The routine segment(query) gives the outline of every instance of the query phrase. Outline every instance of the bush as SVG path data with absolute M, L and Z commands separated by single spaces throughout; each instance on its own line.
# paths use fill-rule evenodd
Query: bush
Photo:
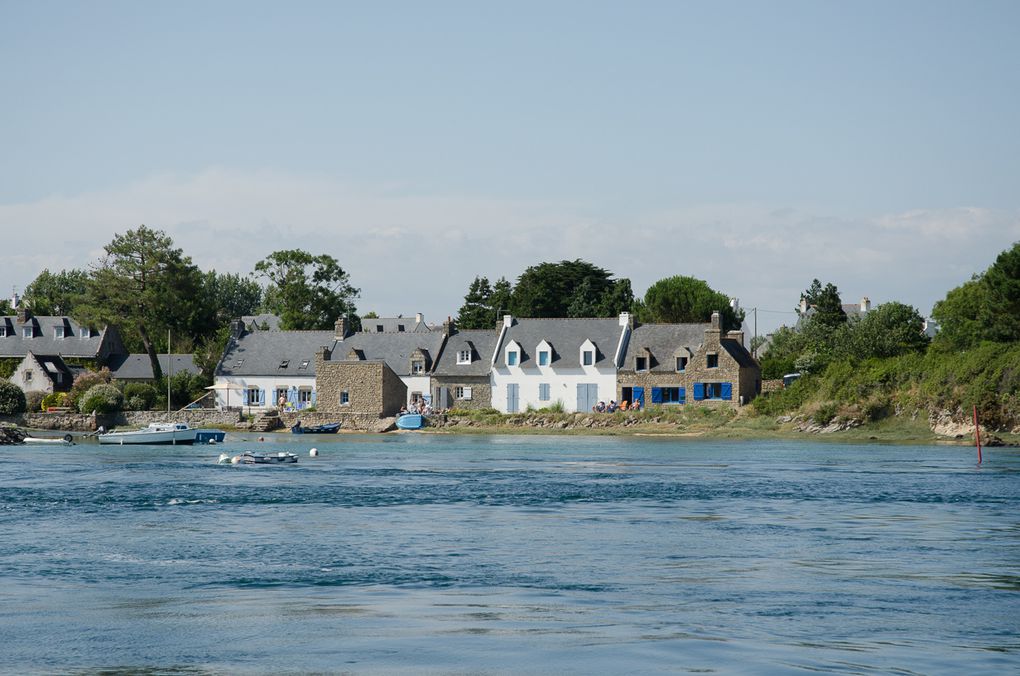
M 140 411 L 151 410 L 157 398 L 157 391 L 153 385 L 146 383 L 128 383 L 124 388 L 124 398 L 126 410 Z
M 78 408 L 81 413 L 109 413 L 122 410 L 124 396 L 115 386 L 105 383 L 100 383 L 89 389 L 78 401 Z
M 13 415 L 25 412 L 27 407 L 25 393 L 16 385 L 6 380 L 0 380 L 0 414 L 5 415 Z
M 836 417 L 839 410 L 838 404 L 834 402 L 825 402 L 820 405 L 812 415 L 812 421 L 819 425 L 826 425 L 832 421 Z
M 76 378 L 68 395 L 67 401 L 67 405 L 71 407 L 80 409 L 79 401 L 85 393 L 97 384 L 109 384 L 112 379 L 112 375 L 108 368 L 104 368 L 97 372 L 86 372 Z
M 67 405 L 68 394 L 64 392 L 54 392 L 44 396 L 40 405 L 42 410 L 46 410 L 52 407 L 62 407 Z
M 35 390 L 25 393 L 26 401 L 26 411 L 33 412 L 43 411 L 42 402 L 47 395 L 42 391 Z

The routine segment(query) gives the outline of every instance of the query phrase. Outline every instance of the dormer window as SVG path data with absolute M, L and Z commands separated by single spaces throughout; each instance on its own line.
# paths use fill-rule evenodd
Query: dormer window
M 384 329 L 383 325 L 379 324 L 377 324 L 376 327 L 376 332 L 380 333 L 384 331 Z
M 85 327 L 79 327 L 79 339 L 86 339 L 90 338 L 90 334 L 91 332 L 89 328 Z
M 550 354 L 548 350 L 543 350 L 538 352 L 538 366 L 548 366 L 550 362 Z
M 586 339 L 581 345 L 579 351 L 579 360 L 581 365 L 587 367 L 593 367 L 598 358 L 597 353 L 597 347 L 590 339 Z
M 6 325 L 0 325 L 0 337 L 6 337 L 7 335 L 7 330 Z
M 22 334 L 24 338 L 32 338 L 34 334 L 33 327 L 29 326 L 24 326 Z
M 457 356 L 457 365 L 471 364 L 471 349 L 465 349 L 458 351 Z
M 706 357 L 706 368 L 718 368 L 718 354 L 714 353 L 709 353 Z
M 521 359 L 521 346 L 515 341 L 511 341 L 508 345 L 505 351 L 505 362 L 508 367 L 514 367 L 519 366 Z
M 519 353 L 515 351 L 511 351 L 507 353 L 507 366 L 516 366 L 518 363 Z
M 411 362 L 411 370 L 412 374 L 417 375 L 423 374 L 425 370 L 425 364 L 424 360 L 416 359 Z
M 404 332 L 405 330 L 405 325 L 403 324 L 399 324 L 398 327 L 398 332 Z
M 640 356 L 635 358 L 635 371 L 648 371 L 648 357 L 644 356 Z
M 685 372 L 687 365 L 688 361 L 688 357 L 684 356 L 677 356 L 676 359 L 676 371 L 681 373 Z
M 64 339 L 65 335 L 65 330 L 64 326 L 55 326 L 54 329 L 54 339 L 60 340 Z

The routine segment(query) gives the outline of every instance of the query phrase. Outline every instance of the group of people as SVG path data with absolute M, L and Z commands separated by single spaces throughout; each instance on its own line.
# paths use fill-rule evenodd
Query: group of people
M 596 405 L 592 407 L 592 411 L 596 413 L 613 413 L 617 411 L 640 411 L 642 402 L 638 399 L 629 405 L 627 400 L 622 400 L 618 405 L 614 400 L 610 400 L 608 406 L 604 401 L 599 401 Z
M 419 400 L 407 406 L 402 406 L 399 412 L 399 415 L 411 414 L 430 415 L 435 412 L 429 403 L 425 403 L 423 400 Z

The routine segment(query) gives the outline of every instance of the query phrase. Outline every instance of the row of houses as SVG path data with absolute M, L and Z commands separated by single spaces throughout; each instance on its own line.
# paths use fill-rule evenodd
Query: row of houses
M 492 330 L 458 330 L 452 320 L 432 328 L 420 317 L 364 320 L 362 331 L 352 332 L 344 319 L 338 320 L 333 331 L 284 331 L 263 329 L 259 321 L 235 321 L 230 342 L 215 372 L 216 403 L 222 407 L 244 406 L 255 412 L 274 408 L 300 409 L 314 406 L 318 411 L 391 417 L 403 407 L 424 402 L 435 408 L 492 408 L 505 413 L 554 407 L 568 412 L 589 411 L 600 402 L 639 402 L 643 405 L 679 406 L 692 403 L 735 407 L 748 402 L 761 390 L 760 369 L 745 347 L 742 332 L 722 332 L 718 312 L 705 324 L 638 324 L 625 312 L 615 319 L 538 319 L 507 316 Z

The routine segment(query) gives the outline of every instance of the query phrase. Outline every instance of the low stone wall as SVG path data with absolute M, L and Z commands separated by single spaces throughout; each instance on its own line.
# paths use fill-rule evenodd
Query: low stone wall
M 784 381 L 781 379 L 774 379 L 770 380 L 763 380 L 761 384 L 761 394 L 777 391 L 784 389 Z
M 383 419 L 374 414 L 360 413 L 332 413 L 315 411 L 317 412 L 286 412 L 279 414 L 285 430 L 289 430 L 299 419 L 305 427 L 339 422 L 342 429 L 360 431 L 377 431 Z
M 29 413 L 13 416 L 1 416 L 0 420 L 33 429 L 92 432 L 102 426 L 109 430 L 115 427 L 144 427 L 153 422 L 167 422 L 168 416 L 167 412 L 145 411 L 129 411 L 110 414 L 83 414 L 67 412 L 40 413 Z M 169 420 L 176 422 L 186 422 L 193 427 L 235 427 L 242 418 L 240 411 L 219 411 L 211 409 L 196 409 L 169 413 Z

